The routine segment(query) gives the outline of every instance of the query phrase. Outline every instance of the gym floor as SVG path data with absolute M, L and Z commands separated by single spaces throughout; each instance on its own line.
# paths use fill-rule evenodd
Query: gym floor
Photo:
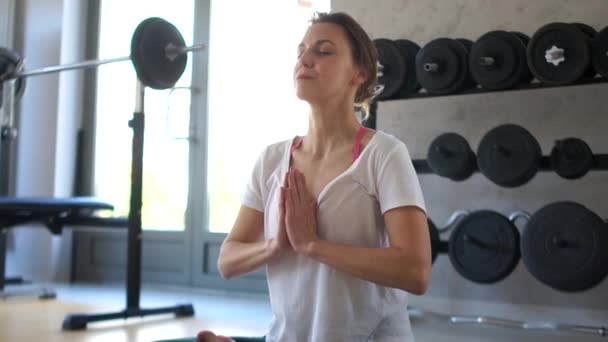
M 86 284 L 70 285 L 55 284 L 48 287 L 55 289 L 58 298 L 51 300 L 40 300 L 26 294 L 39 293 L 40 286 L 7 288 L 7 292 L 14 293 L 18 290 L 23 296 L 11 297 L 0 302 L 0 342 L 24 341 L 71 342 L 81 341 L 86 342 L 147 342 L 157 340 L 193 336 L 201 329 L 206 328 L 228 335 L 241 336 L 255 336 L 263 334 L 270 320 L 271 314 L 267 296 L 262 295 L 238 294 L 198 289 L 163 286 L 145 286 L 142 291 L 141 304 L 142 308 L 152 308 L 184 303 L 192 303 L 195 309 L 195 317 L 177 319 L 169 315 L 163 315 L 93 323 L 85 331 L 67 332 L 60 329 L 65 314 L 76 313 L 108 313 L 124 309 L 124 291 L 121 285 L 106 285 L 102 286 Z M 527 332 L 508 328 L 486 327 L 467 325 L 454 326 L 434 318 L 412 318 L 412 324 L 417 342 L 444 341 L 468 342 L 481 341 L 545 341 L 549 342 L 572 341 L 605 341 L 602 337 L 561 334 L 549 332 Z
M 271 316 L 267 296 L 240 294 L 227 294 L 213 291 L 162 286 L 147 286 L 142 289 L 141 300 L 141 308 L 156 308 L 189 303 L 193 304 L 196 317 L 175 319 L 172 315 L 158 315 L 139 318 L 92 323 L 84 331 L 62 331 L 61 327 L 65 314 L 84 313 L 98 314 L 116 312 L 125 308 L 125 298 L 124 287 L 118 284 L 98 286 L 87 284 L 69 285 L 53 284 L 46 287 L 53 289 L 57 294 L 56 299 L 40 300 L 33 295 L 40 293 L 41 286 L 15 287 L 7 287 L 7 293 L 17 293 L 21 295 L 0 300 L 0 342 L 26 341 L 65 342 L 148 342 L 156 340 L 193 336 L 200 330 L 205 328 L 214 330 L 225 334 L 246 336 L 263 335 Z

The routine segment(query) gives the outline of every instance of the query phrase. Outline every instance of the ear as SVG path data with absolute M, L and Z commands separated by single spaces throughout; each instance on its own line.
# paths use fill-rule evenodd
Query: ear
M 367 74 L 361 67 L 357 67 L 355 70 L 355 72 L 351 80 L 351 83 L 354 85 L 358 86 L 364 83 L 367 79 Z

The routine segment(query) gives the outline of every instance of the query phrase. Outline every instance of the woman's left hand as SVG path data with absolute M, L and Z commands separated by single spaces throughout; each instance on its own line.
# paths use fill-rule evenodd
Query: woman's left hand
M 316 215 L 317 209 L 317 205 L 316 201 L 307 189 L 304 175 L 292 167 L 288 172 L 288 187 L 286 188 L 285 209 L 286 210 L 285 221 L 288 237 L 291 244 L 296 252 L 306 254 L 312 242 L 318 240 L 317 229 L 317 220 Z

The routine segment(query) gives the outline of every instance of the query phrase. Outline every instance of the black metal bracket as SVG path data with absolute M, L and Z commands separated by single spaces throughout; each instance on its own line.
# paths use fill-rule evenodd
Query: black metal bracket
M 514 88 L 498 90 L 491 90 L 479 87 L 465 89 L 456 93 L 439 95 L 429 93 L 424 90 L 411 94 L 405 97 L 385 99 L 381 102 L 424 98 L 439 97 L 465 95 L 478 94 L 502 92 L 514 91 L 531 90 L 539 89 L 558 88 L 585 85 L 608 83 L 608 78 L 597 77 L 593 78 L 583 79 L 575 83 L 564 85 L 549 85 L 536 82 L 521 84 Z
M 593 154 L 593 163 L 590 170 L 595 171 L 608 171 L 608 154 Z M 415 169 L 418 174 L 433 174 L 432 168 L 431 170 L 426 159 L 413 159 L 412 161 Z M 539 167 L 539 171 L 554 171 L 551 161 L 549 156 L 542 156 L 540 162 Z M 478 164 L 474 164 L 474 172 L 479 172 Z
M 65 316 L 62 326 L 63 330 L 79 330 L 86 329 L 88 323 L 117 319 L 126 319 L 132 317 L 139 317 L 163 314 L 173 314 L 177 317 L 187 317 L 195 315 L 192 304 L 184 304 L 159 308 L 145 309 L 140 307 L 141 279 L 142 239 L 142 224 L 141 217 L 143 184 L 143 161 L 145 117 L 143 111 L 134 113 L 133 119 L 129 121 L 129 125 L 133 130 L 132 157 L 130 204 L 128 222 L 127 267 L 127 280 L 126 309 L 117 312 L 97 314 L 69 314 Z

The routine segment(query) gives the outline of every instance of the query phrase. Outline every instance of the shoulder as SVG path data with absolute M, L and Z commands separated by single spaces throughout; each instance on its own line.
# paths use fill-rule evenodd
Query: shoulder
M 261 153 L 260 158 L 264 163 L 269 163 L 271 164 L 280 162 L 284 156 L 291 143 L 291 139 L 286 139 L 288 140 L 284 140 L 277 142 L 273 143 L 264 147 Z
M 265 146 L 261 151 L 257 158 L 255 170 L 259 177 L 268 180 L 275 171 L 280 169 L 283 161 L 287 153 L 291 143 L 291 139 L 273 143 Z
M 409 157 L 409 153 L 406 145 L 403 141 L 391 134 L 378 130 L 368 130 L 368 133 L 371 132 L 370 139 L 368 143 L 371 148 L 373 153 L 379 157 L 381 161 L 382 160 L 391 155 L 395 153 L 406 153 Z

